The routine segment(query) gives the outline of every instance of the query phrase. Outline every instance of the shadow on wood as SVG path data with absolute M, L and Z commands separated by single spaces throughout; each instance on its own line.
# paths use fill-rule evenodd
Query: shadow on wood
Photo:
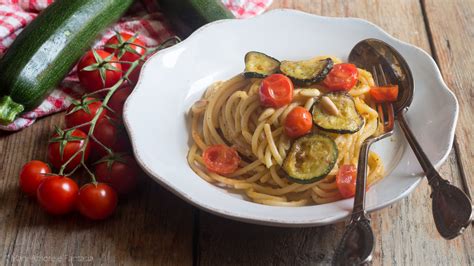
M 281 228 L 248 224 L 229 220 L 202 212 L 199 218 L 200 230 L 199 234 L 198 259 L 200 264 L 205 265 L 298 265 L 321 264 L 330 264 L 334 250 L 344 229 L 344 223 L 320 227 L 304 228 Z

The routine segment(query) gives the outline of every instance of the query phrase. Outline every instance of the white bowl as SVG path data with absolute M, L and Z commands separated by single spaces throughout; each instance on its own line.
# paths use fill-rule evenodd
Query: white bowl
M 143 68 L 137 87 L 127 101 L 124 110 L 124 119 L 133 144 L 135 156 L 142 167 L 152 178 L 183 199 L 204 210 L 233 219 L 260 224 L 287 226 L 314 226 L 332 223 L 348 217 L 352 208 L 353 198 L 327 204 L 301 207 L 279 207 L 267 206 L 244 200 L 241 196 L 208 183 L 195 174 L 187 164 L 186 157 L 189 147 L 189 122 L 186 115 L 193 102 L 200 98 L 206 87 L 215 81 L 228 79 L 244 69 L 243 58 L 245 53 L 251 50 L 261 51 L 277 58 L 294 60 L 308 58 L 317 55 L 334 55 L 346 60 L 349 52 L 356 43 L 365 38 L 378 38 L 392 45 L 406 58 L 415 78 L 416 90 L 413 102 L 407 114 L 408 122 L 431 161 L 438 167 L 446 160 L 452 145 L 458 113 L 458 103 L 452 92 L 447 88 L 433 59 L 425 51 L 394 38 L 370 22 L 353 18 L 335 18 L 323 17 L 292 10 L 275 10 L 254 18 L 242 20 L 223 20 L 206 25 L 179 44 L 159 52 L 147 61 Z M 413 190 L 423 177 L 421 168 L 397 126 L 394 137 L 377 143 L 373 148 L 383 159 L 388 175 L 368 191 L 366 204 L 368 211 L 377 210 L 405 197 Z

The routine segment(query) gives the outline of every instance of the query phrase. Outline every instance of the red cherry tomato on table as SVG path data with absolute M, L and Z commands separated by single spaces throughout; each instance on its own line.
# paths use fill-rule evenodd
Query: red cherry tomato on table
M 126 87 L 122 87 L 117 90 L 112 96 L 109 101 L 108 106 L 115 112 L 114 114 L 116 118 L 122 119 L 123 112 L 123 108 L 126 100 L 133 90 L 133 88 L 128 86 Z
M 285 120 L 284 126 L 285 134 L 290 137 L 295 138 L 307 134 L 311 131 L 313 122 L 312 121 L 312 117 L 310 113 L 303 107 L 297 106 L 288 114 Z
M 355 195 L 356 187 L 356 180 L 357 170 L 355 166 L 353 165 L 342 165 L 339 170 L 336 176 L 336 183 L 339 191 L 342 196 L 342 197 L 347 198 L 353 197 Z M 366 191 L 368 188 L 367 186 Z
M 131 151 L 131 145 L 128 136 L 124 127 L 121 123 L 114 119 L 108 119 L 104 119 L 98 122 L 93 132 L 93 136 L 104 145 L 110 149 L 115 152 L 127 152 Z M 94 151 L 101 157 L 108 155 L 107 151 L 98 143 L 92 139 L 92 146 Z
M 98 99 L 90 97 L 87 97 L 80 100 L 74 100 L 69 108 L 67 109 L 65 117 L 66 127 L 69 128 L 83 124 L 92 121 L 102 104 L 102 102 Z M 88 132 L 91 126 L 89 125 L 78 128 L 86 132 Z M 104 118 L 106 114 L 106 109 L 103 110 L 99 117 L 99 120 Z
M 138 37 L 127 33 L 119 33 L 108 40 L 105 45 L 105 51 L 114 54 L 120 61 L 129 62 L 133 63 L 146 53 L 146 47 L 145 43 L 141 41 Z M 123 63 L 122 68 L 125 72 L 129 69 L 131 64 Z M 139 72 L 139 66 L 134 70 Z
M 51 173 L 50 167 L 45 163 L 41 161 L 34 160 L 25 164 L 20 172 L 19 183 L 21 190 L 26 194 L 31 197 L 36 197 L 36 193 L 39 186 L 47 177 L 46 173 L 47 174 Z
M 104 219 L 108 217 L 115 211 L 117 204 L 117 193 L 109 185 L 102 183 L 95 184 L 91 183 L 83 185 L 79 191 L 77 202 L 77 208 L 81 214 L 90 219 L 95 220 L 99 220 Z
M 388 86 L 376 86 L 371 88 L 370 90 L 370 94 L 374 100 L 374 101 L 379 103 L 384 102 L 393 102 L 397 101 L 399 89 L 398 90 L 398 85 L 392 85 Z
M 119 154 L 115 154 L 110 156 L 105 157 L 99 161 L 95 168 L 95 174 L 98 181 L 109 184 L 113 188 L 117 191 L 118 194 L 123 195 L 127 194 L 133 191 L 136 187 L 138 183 L 139 177 L 141 175 L 141 171 L 138 165 L 135 160 L 132 156 Z
M 348 91 L 353 88 L 356 84 L 358 79 L 358 73 L 357 68 L 355 65 L 347 63 L 338 64 L 334 65 L 332 69 L 323 81 L 323 85 L 332 91 Z
M 65 214 L 71 212 L 75 207 L 76 202 L 78 193 L 78 187 L 75 181 L 69 178 L 64 176 L 57 176 L 51 176 L 46 179 L 42 182 L 38 188 L 37 193 L 37 198 L 39 203 L 47 212 L 52 214 L 59 215 Z
M 210 146 L 204 150 L 203 155 L 203 159 L 207 169 L 211 172 L 224 175 L 233 173 L 237 170 L 240 162 L 240 157 L 235 149 L 222 144 L 218 144 Z
M 82 152 L 80 152 L 75 156 L 74 156 L 78 150 L 80 150 L 85 144 L 85 140 L 88 136 L 82 131 L 77 129 L 70 131 L 63 131 L 59 129 L 52 137 L 49 142 L 47 153 L 48 159 L 53 166 L 58 169 L 71 158 L 74 157 L 70 162 L 65 168 L 66 170 L 70 171 L 80 165 L 82 156 Z M 89 142 L 84 150 L 84 157 L 86 161 L 89 155 L 90 149 Z
M 114 55 L 103 50 L 93 50 L 86 53 L 79 62 L 77 72 L 78 70 L 78 75 L 81 85 L 85 87 L 88 92 L 96 91 L 102 89 L 111 87 L 119 81 L 122 77 L 122 67 L 120 63 L 115 62 L 119 60 Z
M 265 107 L 271 107 L 278 108 L 288 104 L 292 101 L 293 97 L 293 93 L 294 87 L 292 81 L 286 76 L 282 74 L 272 74 L 262 80 L 259 92 L 260 100 L 261 105 Z

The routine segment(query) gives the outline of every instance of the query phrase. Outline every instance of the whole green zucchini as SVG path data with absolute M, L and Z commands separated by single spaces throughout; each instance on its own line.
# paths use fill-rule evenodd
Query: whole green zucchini
M 0 60 L 0 124 L 9 124 L 16 118 L 19 113 L 33 109 L 41 103 L 47 93 L 60 83 L 69 72 L 77 61 L 90 46 L 99 33 L 122 15 L 128 8 L 134 0 L 56 0 L 25 28 L 8 49 L 5 55 Z
M 235 18 L 233 14 L 222 4 L 220 0 L 158 0 L 160 6 L 163 10 L 165 15 L 169 18 L 169 20 L 177 34 L 182 37 L 187 37 L 196 29 L 210 22 L 217 20 Z

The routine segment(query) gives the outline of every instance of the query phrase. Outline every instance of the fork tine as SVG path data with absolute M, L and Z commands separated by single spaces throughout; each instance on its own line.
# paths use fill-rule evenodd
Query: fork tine
M 379 119 L 382 125 L 385 126 L 385 118 L 383 110 L 383 106 L 380 104 L 376 104 L 377 111 L 379 116 Z
M 386 106 L 388 110 L 387 110 L 388 112 L 387 117 L 388 115 L 388 120 L 386 125 L 384 125 L 384 130 L 387 132 L 393 130 L 394 126 L 394 109 L 392 104 L 391 103 L 387 103 Z
M 383 104 L 376 104 L 376 108 L 379 116 L 379 121 L 383 127 L 385 133 L 386 132 L 393 130 L 394 124 L 394 111 L 392 103 L 385 103 Z M 376 66 L 372 66 L 372 74 L 376 86 L 383 86 L 388 85 L 388 82 L 382 67 L 380 64 Z
M 374 81 L 375 85 L 378 86 L 380 85 L 379 76 L 378 71 L 376 66 L 372 66 L 372 74 Z M 379 116 L 379 120 L 383 126 L 385 124 L 382 105 L 378 104 L 376 104 L 376 109 L 378 113 Z
M 386 111 L 386 112 L 383 113 L 384 119 L 384 128 L 385 132 L 387 132 L 393 130 L 394 124 L 394 111 L 392 103 L 388 102 L 386 103 L 384 103 Z M 382 85 L 389 85 L 389 82 L 388 82 L 384 72 L 381 64 L 379 64 L 378 67 L 380 71 L 380 73 L 379 73 L 381 76 L 384 84 Z M 385 119 L 385 114 L 387 115 L 387 119 Z
M 381 64 L 379 64 L 378 67 L 380 71 L 380 75 L 382 78 L 383 86 L 388 85 L 388 83 L 385 75 Z
M 377 72 L 377 70 L 375 66 L 372 66 L 372 74 L 374 81 L 375 85 L 378 86 L 379 86 L 379 82 Z

